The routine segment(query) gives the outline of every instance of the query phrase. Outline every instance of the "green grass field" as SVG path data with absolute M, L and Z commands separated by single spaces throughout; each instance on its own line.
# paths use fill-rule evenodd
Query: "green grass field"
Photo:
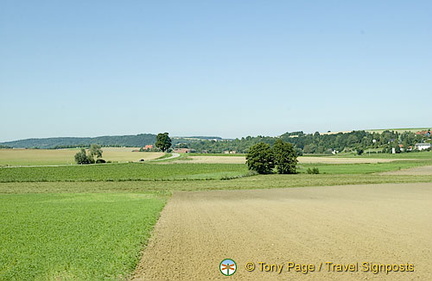
M 385 153 L 370 153 L 372 154 L 365 153 L 361 155 L 360 156 L 353 153 L 342 153 L 329 157 L 344 158 L 364 158 L 385 159 L 403 159 L 424 160 L 431 160 L 432 162 L 432 152 L 430 151 L 422 151 L 424 152 L 419 152 L 399 153 L 395 154 Z M 308 155 L 308 157 L 315 157 L 312 155 Z M 326 155 L 321 155 L 324 156 Z
M 243 177 L 249 173 L 245 164 L 199 164 L 185 163 L 177 164 L 137 163 L 90 165 L 75 165 L 52 167 L 28 167 L 0 168 L 0 255 L 0 280 L 124 280 L 132 273 L 162 208 L 171 194 L 178 191 L 252 189 L 257 189 L 360 184 L 399 183 L 432 182 L 432 175 L 409 176 L 405 175 L 380 175 L 376 173 L 432 164 L 432 153 L 424 152 L 393 155 L 387 154 L 379 154 L 384 159 L 415 159 L 373 164 L 300 164 L 299 174 L 291 175 L 263 175 Z M 306 168 L 318 167 L 322 174 L 314 175 L 305 174 Z M 376 154 L 370 158 L 379 158 Z M 45 161 L 42 154 L 40 161 Z M 370 157 L 366 155 L 353 157 Z
M 226 179 L 240 177 L 248 175 L 248 171 L 246 165 L 240 164 L 200 164 L 196 163 L 154 164 L 128 163 L 124 164 L 77 165 L 71 166 L 45 167 L 32 167 L 4 168 L 0 169 L 0 182 L 38 182 L 55 181 L 59 182 L 64 181 L 130 181 L 175 180 L 209 180 Z M 398 161 L 370 164 L 322 164 L 316 163 L 299 165 L 298 173 L 306 173 L 307 168 L 319 167 L 320 173 L 333 174 L 366 174 L 383 172 L 404 169 L 421 166 L 427 164 L 432 165 L 432 161 L 417 161 Z
M 155 164 L 127 163 L 125 164 L 79 165 L 51 167 L 32 167 L 4 168 L 0 169 L 0 182 L 22 182 L 65 181 L 125 181 L 148 180 L 166 180 L 201 179 L 220 179 L 224 177 L 234 177 L 248 174 L 247 166 L 239 164 L 193 164 L 189 163 L 181 164 Z
M 392 162 L 374 163 L 366 164 L 368 163 L 358 164 L 328 164 L 312 163 L 302 164 L 298 166 L 299 168 L 298 172 L 305 173 L 308 168 L 313 168 L 315 167 L 319 169 L 320 173 L 331 174 L 365 174 L 378 173 L 412 168 L 426 165 L 427 164 L 432 165 L 432 161 L 394 161 Z
M 139 253 L 149 237 L 152 229 L 167 199 L 153 193 L 144 193 L 138 194 L 130 193 L 68 194 L 61 194 L 12 194 L 0 196 L 0 280 L 119 280 L 131 273 L 139 260 Z
M 419 175 L 415 176 L 403 175 L 352 174 L 324 174 L 312 175 L 306 174 L 284 175 L 275 175 L 262 175 L 229 180 L 197 180 L 187 181 L 183 180 L 167 181 L 135 181 L 113 182 L 16 182 L 0 183 L 0 198 L 3 194 L 70 193 L 128 193 L 159 192 L 163 194 L 179 191 L 229 190 L 236 189 L 257 189 L 280 188 L 302 187 L 309 186 L 326 186 L 339 185 L 362 184 L 405 183 L 432 182 L 432 175 Z

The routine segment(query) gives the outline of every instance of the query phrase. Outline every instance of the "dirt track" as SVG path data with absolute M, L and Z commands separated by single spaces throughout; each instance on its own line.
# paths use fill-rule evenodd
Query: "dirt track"
M 175 194 L 162 212 L 149 245 L 136 272 L 135 278 L 139 280 L 432 280 L 432 183 L 422 184 L 398 184 L 301 188 L 262 190 L 192 192 L 180 192 Z M 362 262 L 386 264 L 414 264 L 414 272 L 401 272 L 379 273 L 363 272 Z M 219 263 L 226 258 L 232 258 L 237 262 L 238 270 L 232 277 L 223 276 L 219 271 Z M 326 262 L 349 264 L 359 263 L 358 272 L 328 272 Z M 304 274 L 300 272 L 287 272 L 286 262 L 316 265 L 315 271 Z M 262 272 L 258 263 L 284 264 L 283 273 Z M 252 261 L 257 267 L 253 272 L 246 272 L 245 264 Z M 324 264 L 321 271 L 317 272 L 320 263 Z

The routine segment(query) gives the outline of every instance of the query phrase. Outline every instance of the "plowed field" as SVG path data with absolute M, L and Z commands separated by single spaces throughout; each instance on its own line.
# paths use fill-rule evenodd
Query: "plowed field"
M 188 192 L 176 192 L 163 211 L 154 231 L 153 236 L 133 277 L 137 280 L 365 280 L 432 280 L 432 183 L 419 184 L 395 184 L 292 188 L 288 189 Z M 219 263 L 226 258 L 231 258 L 237 262 L 237 272 L 231 277 L 223 276 L 219 270 Z M 248 262 L 256 268 L 250 273 L 245 268 Z M 249 269 L 254 267 L 249 263 Z M 276 272 L 281 268 L 281 273 Z

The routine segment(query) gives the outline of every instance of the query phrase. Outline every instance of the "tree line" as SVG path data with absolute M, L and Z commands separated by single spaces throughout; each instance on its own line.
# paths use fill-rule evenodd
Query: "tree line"
M 428 141 L 430 140 L 430 134 L 417 134 L 407 131 L 402 133 L 395 131 L 386 130 L 381 133 L 376 132 L 358 131 L 353 131 L 348 133 L 322 134 L 318 132 L 307 134 L 302 131 L 292 132 L 288 132 L 278 137 L 261 136 L 251 137 L 251 136 L 239 138 L 232 140 L 203 140 L 186 143 L 179 143 L 174 147 L 195 149 L 197 152 L 220 153 L 227 151 L 234 151 L 238 153 L 247 153 L 250 147 L 260 142 L 272 145 L 279 139 L 293 144 L 295 152 L 299 155 L 306 154 L 329 154 L 341 152 L 353 152 L 361 154 L 368 149 L 383 153 L 391 153 L 393 148 L 396 152 L 407 151 L 414 148 L 415 144 Z

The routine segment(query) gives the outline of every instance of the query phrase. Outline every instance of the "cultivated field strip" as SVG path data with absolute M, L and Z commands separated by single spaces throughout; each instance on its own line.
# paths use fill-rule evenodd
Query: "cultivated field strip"
M 306 163 L 310 164 L 310 163 L 333 164 L 361 164 L 380 163 L 384 163 L 396 161 L 397 159 L 368 158 L 347 158 L 325 157 L 298 157 L 299 164 Z M 209 163 L 232 164 L 243 164 L 247 161 L 245 156 L 188 156 L 187 160 L 177 160 L 174 162 L 183 163 Z
M 392 171 L 381 173 L 383 175 L 432 175 L 432 166 L 422 166 L 413 168 L 408 169 L 404 169 L 396 171 Z
M 292 188 L 288 189 L 191 192 L 176 192 L 163 211 L 157 224 L 152 238 L 135 273 L 135 280 L 224 280 L 228 278 L 219 272 L 219 263 L 226 258 L 233 258 L 239 268 L 231 280 L 432 280 L 432 269 L 430 263 L 432 259 L 432 211 L 432 183 L 396 184 Z M 285 264 L 289 261 L 304 264 L 316 264 L 329 262 L 345 264 L 368 262 L 378 264 L 414 264 L 414 272 L 399 272 L 381 273 L 362 272 L 361 268 L 356 272 L 328 272 L 325 264 L 321 272 L 310 272 L 306 274 L 299 272 L 261 272 L 259 262 L 274 264 Z M 252 261 L 258 267 L 252 272 L 246 272 L 245 264 Z

